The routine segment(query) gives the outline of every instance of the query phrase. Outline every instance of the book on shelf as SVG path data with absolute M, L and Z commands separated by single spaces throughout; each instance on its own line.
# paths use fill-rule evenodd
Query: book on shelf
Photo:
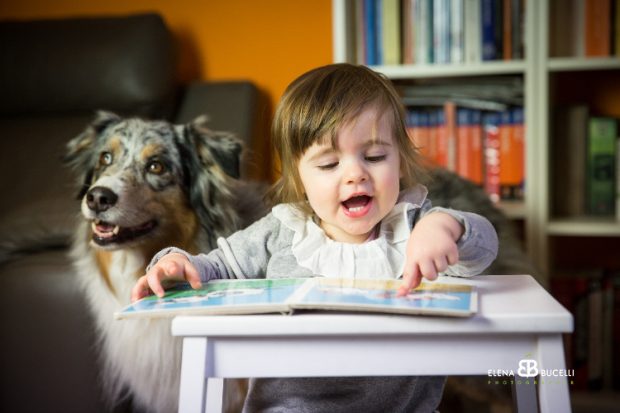
M 520 0 L 504 0 L 503 8 L 504 16 L 504 60 L 510 60 L 523 59 L 523 47 L 525 42 L 524 35 L 524 1 Z
M 503 60 L 513 60 L 513 53 L 512 49 L 513 45 L 513 41 L 512 37 L 513 33 L 512 27 L 513 23 L 512 14 L 512 0 L 502 0 L 503 4 L 502 5 L 502 40 Z
M 415 60 L 415 56 L 414 52 L 415 48 L 415 43 L 414 14 L 415 8 L 414 6 L 415 0 L 402 0 L 402 32 L 403 30 L 402 39 L 402 64 L 414 64 Z
M 450 63 L 461 63 L 465 61 L 464 24 L 464 0 L 450 0 L 450 36 L 449 40 L 450 44 Z
M 480 110 L 465 108 L 459 108 L 457 111 L 457 153 L 456 172 L 461 176 L 471 181 L 480 186 L 483 184 L 483 150 L 482 137 L 481 114 Z
M 503 30 L 502 26 L 503 18 L 502 8 L 503 4 L 503 0 L 482 0 L 481 8 L 482 26 L 482 61 L 502 60 L 503 56 Z
M 500 135 L 500 113 L 488 112 L 483 115 L 483 134 L 484 156 L 484 169 L 485 173 L 484 180 L 484 189 L 490 197 L 493 202 L 499 202 L 501 197 L 500 174 L 501 169 L 500 160 L 500 148 L 501 144 Z
M 499 134 L 500 144 L 499 160 L 500 168 L 500 190 L 502 199 L 523 199 L 523 190 L 525 179 L 524 152 L 525 154 L 524 129 L 524 112 L 522 107 L 515 107 L 501 113 L 500 118 Z
M 585 34 L 585 25 L 583 9 L 583 0 L 550 0 L 549 5 L 549 57 L 579 57 L 584 56 Z
M 424 315 L 435 315 L 465 317 L 470 316 L 477 311 L 477 292 L 473 286 L 450 282 L 425 282 L 402 297 L 395 296 L 402 281 L 391 279 L 352 279 L 315 277 L 311 278 L 257 279 L 243 280 L 220 280 L 210 281 L 198 289 L 193 289 L 187 284 L 180 284 L 165 292 L 164 297 L 148 296 L 131 304 L 115 314 L 116 319 L 147 317 L 161 317 L 190 314 L 213 315 L 277 313 L 291 314 L 299 310 L 309 310 Z
M 381 16 L 382 20 L 381 29 L 382 53 L 382 59 L 379 64 L 392 65 L 402 64 L 401 52 L 402 50 L 401 41 L 401 12 L 400 8 L 401 4 L 400 0 L 381 0 L 379 3 L 381 7 Z
M 374 0 L 364 0 L 363 5 L 363 11 L 361 14 L 363 18 L 362 26 L 364 31 L 364 36 L 360 40 L 364 42 L 364 50 L 363 55 L 365 56 L 366 60 L 365 64 L 372 65 L 380 64 L 380 59 L 378 55 L 379 41 L 379 34 L 377 29 L 378 23 L 377 8 Z
M 451 29 L 450 20 L 450 0 L 433 0 L 432 13 L 433 11 L 433 33 L 434 63 L 446 64 L 451 62 L 450 33 Z
M 415 40 L 414 45 L 415 49 L 414 52 L 415 64 L 426 64 L 433 63 L 434 59 L 433 34 L 433 15 L 432 0 L 415 0 L 414 5 L 414 34 Z
M 611 26 L 611 20 L 612 16 L 611 9 L 611 0 L 584 0 L 585 38 L 585 56 L 590 57 L 610 56 L 611 52 L 611 39 L 612 35 Z
M 470 63 L 476 63 L 481 61 L 482 52 L 481 27 L 481 11 L 480 0 L 465 0 L 464 5 L 464 38 L 465 62 Z
M 589 107 L 583 103 L 574 105 L 560 106 L 554 110 L 551 134 L 551 141 L 552 195 L 552 214 L 559 217 L 577 217 L 586 215 L 586 187 L 585 180 L 586 174 L 587 140 L 589 113 Z
M 615 118 L 603 117 L 591 117 L 588 123 L 587 168 L 586 188 L 587 192 L 587 213 L 594 215 L 615 216 L 616 200 L 616 189 L 615 176 L 616 160 L 617 122 Z

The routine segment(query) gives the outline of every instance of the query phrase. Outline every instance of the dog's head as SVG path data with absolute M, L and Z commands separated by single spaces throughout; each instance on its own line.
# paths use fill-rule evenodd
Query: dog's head
M 134 118 L 126 119 L 108 112 L 99 112 L 93 122 L 78 136 L 69 142 L 65 161 L 78 173 L 82 186 L 79 194 L 82 216 L 91 223 L 92 241 L 94 246 L 107 249 L 125 248 L 146 243 L 158 247 L 173 244 L 188 247 L 192 240 L 201 239 L 213 247 L 218 236 L 228 234 L 238 227 L 238 217 L 235 212 L 233 190 L 239 171 L 241 144 L 229 133 L 211 131 L 205 127 L 206 117 L 201 117 L 186 125 L 173 125 L 164 121 L 150 121 Z

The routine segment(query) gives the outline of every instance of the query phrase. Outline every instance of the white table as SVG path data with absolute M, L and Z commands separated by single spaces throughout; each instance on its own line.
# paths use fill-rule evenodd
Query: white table
M 369 314 L 310 313 L 293 315 L 211 316 L 178 316 L 172 322 L 172 334 L 184 337 L 179 411 L 184 413 L 221 410 L 222 378 L 257 377 L 364 376 L 399 375 L 488 375 L 490 371 L 511 370 L 518 374 L 519 368 L 532 367 L 534 359 L 538 370 L 565 369 L 562 333 L 573 332 L 573 317 L 529 275 L 504 275 L 500 276 L 481 276 L 468 279 L 441 278 L 441 282 L 459 282 L 475 285 L 479 293 L 479 309 L 475 316 L 468 318 L 381 315 Z M 553 377 L 538 385 L 538 403 L 541 412 L 571 412 L 567 377 Z M 535 386 L 531 384 L 516 386 L 516 400 L 520 411 L 536 411 Z

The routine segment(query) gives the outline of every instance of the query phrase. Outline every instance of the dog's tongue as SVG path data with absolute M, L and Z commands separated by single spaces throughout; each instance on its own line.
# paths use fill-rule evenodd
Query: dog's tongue
M 103 237 L 110 237 L 116 234 L 114 233 L 118 231 L 117 226 L 108 223 L 102 222 L 96 222 L 98 223 L 93 223 L 93 230 L 98 236 Z
M 362 196 L 356 196 L 349 199 L 343 202 L 344 206 L 349 209 L 355 208 L 358 207 L 362 207 L 368 204 L 370 197 L 369 197 L 365 195 L 360 195 Z

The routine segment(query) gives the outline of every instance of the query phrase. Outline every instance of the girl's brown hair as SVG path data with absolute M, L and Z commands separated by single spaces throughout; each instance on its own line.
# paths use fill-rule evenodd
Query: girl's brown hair
M 394 138 L 399 148 L 402 177 L 400 184 L 401 190 L 421 181 L 424 173 L 419 154 L 407 134 L 405 120 L 405 112 L 400 97 L 388 79 L 366 67 L 343 63 L 324 66 L 312 70 L 300 76 L 288 86 L 277 107 L 272 126 L 272 141 L 278 153 L 281 163 L 281 176 L 272 188 L 270 195 L 274 203 L 298 203 L 306 213 L 312 212 L 300 202 L 305 199 L 304 191 L 298 171 L 298 162 L 305 151 L 317 141 L 330 137 L 335 148 L 338 129 L 356 117 L 364 110 L 372 105 L 377 108 L 379 114 L 390 113 Z

